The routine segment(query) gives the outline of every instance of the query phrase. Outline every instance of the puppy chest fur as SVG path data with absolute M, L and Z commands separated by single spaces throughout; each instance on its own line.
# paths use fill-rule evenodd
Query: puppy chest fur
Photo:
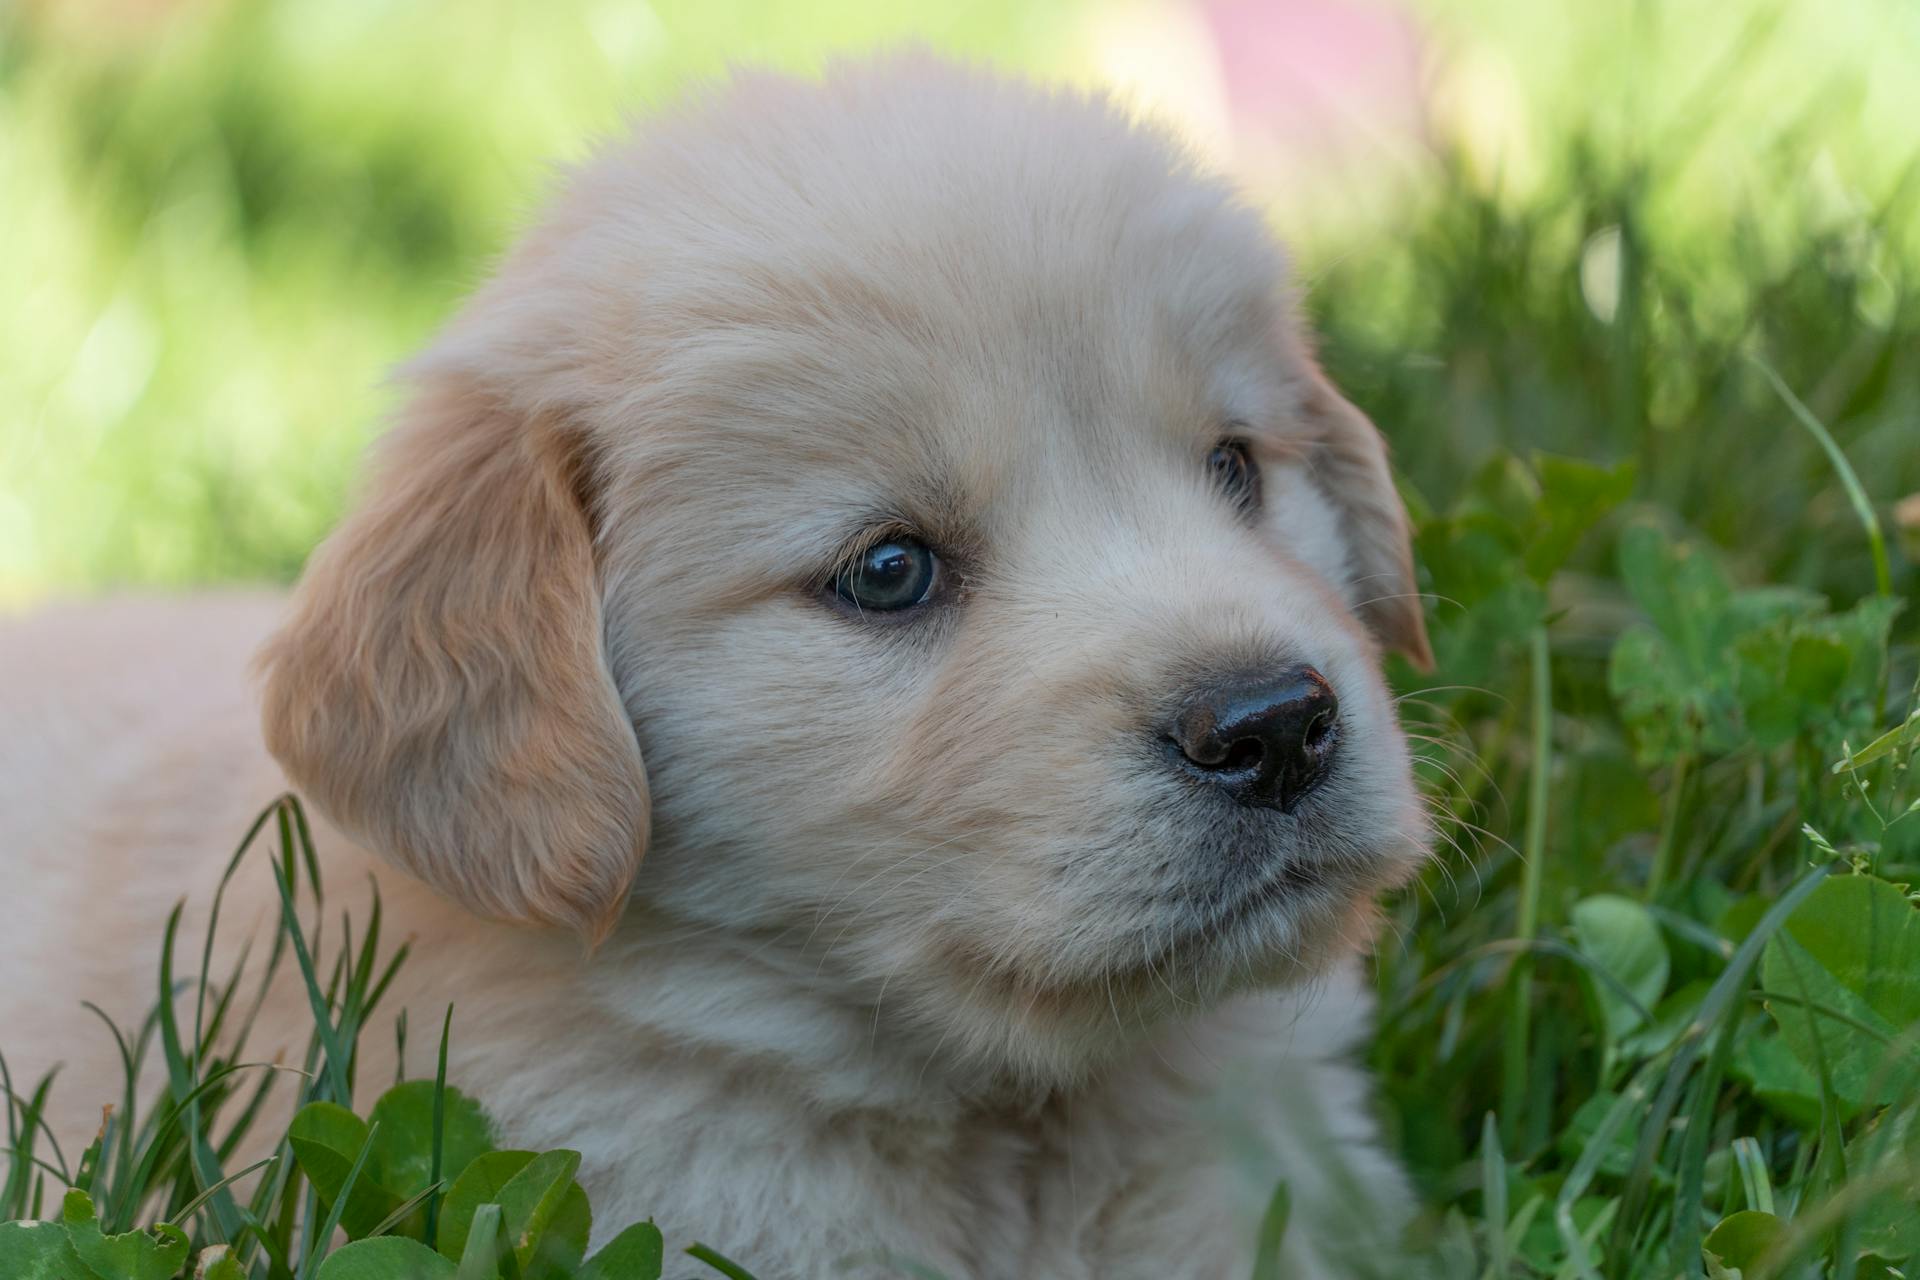
M 610 1224 L 644 1212 L 664 1223 L 697 1223 L 701 1238 L 774 1274 L 890 1275 L 884 1260 L 919 1263 L 955 1277 L 1245 1275 L 1258 1216 L 1276 1179 L 1286 1178 L 1302 1218 L 1326 1230 L 1296 1232 L 1289 1259 L 1300 1276 L 1341 1275 L 1342 1250 L 1388 1233 L 1407 1203 L 1403 1185 L 1377 1148 L 1364 1108 L 1365 1083 L 1348 1060 L 1364 1033 L 1368 1002 L 1350 965 L 1304 991 L 1243 997 L 1141 1044 L 1142 1053 L 1066 1090 L 972 1096 L 937 1063 L 902 1053 L 873 1033 L 872 1011 L 843 1005 L 797 974 L 714 941 L 688 938 L 644 955 L 658 988 L 623 991 L 596 973 L 572 1006 L 595 1008 L 593 1038 L 539 1010 L 560 979 L 524 983 L 527 1006 L 504 1016 L 541 1028 L 540 1043 L 566 1044 L 567 1089 L 556 1096 L 551 1072 L 503 1051 L 506 1038 L 481 1034 L 494 1049 L 467 1047 L 462 1070 L 492 1082 L 502 1114 L 517 1117 L 514 1141 L 579 1148 Z M 733 1014 L 681 972 L 727 973 L 727 991 L 754 995 Z

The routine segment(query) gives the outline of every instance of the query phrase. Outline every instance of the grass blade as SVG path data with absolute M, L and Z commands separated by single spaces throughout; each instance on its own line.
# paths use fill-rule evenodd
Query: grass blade
M 1866 534 L 1872 559 L 1877 593 L 1884 599 L 1893 595 L 1890 567 L 1884 534 L 1873 506 L 1848 459 L 1824 424 L 1812 413 L 1764 358 L 1757 353 L 1749 352 L 1749 358 L 1759 369 L 1795 418 L 1826 453 Z
M 1291 1199 L 1289 1184 L 1282 1178 L 1276 1185 L 1265 1210 L 1260 1224 L 1253 1280 L 1282 1280 L 1282 1251 L 1290 1219 Z
M 447 1058 L 453 1005 L 449 1004 L 444 1014 L 442 1032 L 439 1043 L 434 1088 L 432 1119 L 432 1150 L 429 1180 L 433 1184 L 427 1204 L 425 1231 L 425 1242 L 430 1248 L 437 1247 L 438 1215 L 441 1197 L 438 1189 L 445 1172 L 443 1168 Z
M 1489 1263 L 1484 1275 L 1490 1280 L 1505 1280 L 1511 1268 L 1507 1230 L 1509 1220 L 1507 1188 L 1507 1165 L 1501 1150 L 1497 1120 L 1490 1111 L 1484 1118 L 1482 1128 L 1482 1188 L 1486 1241 Z
M 701 1243 L 696 1243 L 684 1249 L 686 1254 L 700 1261 L 729 1280 L 756 1280 L 752 1273 L 745 1268 L 709 1247 Z

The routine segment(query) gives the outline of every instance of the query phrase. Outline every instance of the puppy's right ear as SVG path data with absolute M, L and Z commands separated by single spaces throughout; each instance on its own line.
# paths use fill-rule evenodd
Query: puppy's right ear
M 649 795 L 638 746 L 606 662 L 589 505 L 590 465 L 581 440 L 562 423 L 517 414 L 444 379 L 426 387 L 382 445 L 368 500 L 316 551 L 296 592 L 290 619 L 264 650 L 266 742 L 291 778 L 334 823 L 381 855 L 483 916 L 566 926 L 598 941 L 623 909 L 649 829 Z
M 1419 672 L 1433 671 L 1434 661 L 1425 624 L 1423 604 L 1415 576 L 1409 515 L 1393 482 L 1384 438 L 1366 415 L 1343 397 L 1317 367 L 1309 365 L 1303 392 L 1303 409 L 1319 431 L 1312 469 L 1341 513 L 1359 598 L 1354 608 L 1386 649 L 1403 654 Z

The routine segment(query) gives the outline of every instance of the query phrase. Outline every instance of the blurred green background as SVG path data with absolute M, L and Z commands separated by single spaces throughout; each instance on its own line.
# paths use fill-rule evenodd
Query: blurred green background
M 1905 2 L 1592 4 L 1475 0 L 1402 9 L 1379 3 L 962 3 L 514 0 L 8 0 L 0 5 L 0 605 L 117 586 L 289 578 L 343 504 L 356 458 L 389 404 L 382 380 L 481 276 L 550 181 L 550 167 L 735 61 L 814 69 L 825 56 L 912 39 L 1012 68 L 1113 85 L 1188 127 L 1252 185 L 1295 246 L 1336 371 L 1393 436 L 1410 486 L 1438 502 L 1495 447 L 1542 446 L 1601 459 L 1640 454 L 1645 484 L 1765 575 L 1863 582 L 1859 543 L 1797 537 L 1849 518 L 1814 449 L 1737 353 L 1759 346 L 1840 435 L 1884 503 L 1920 487 L 1914 377 L 1920 10 Z M 1304 96 L 1271 102 L 1271 88 L 1316 78 Z

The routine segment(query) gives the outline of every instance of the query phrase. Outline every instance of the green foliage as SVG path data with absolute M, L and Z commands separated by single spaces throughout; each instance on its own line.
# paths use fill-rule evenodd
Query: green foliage
M 663 1266 L 663 1241 L 659 1229 L 649 1222 L 632 1225 L 615 1237 L 589 1260 L 578 1274 L 575 1280 L 658 1280 Z
M 1742 1280 L 1786 1234 L 1785 1224 L 1773 1214 L 1756 1210 L 1742 1210 L 1723 1219 L 1705 1239 L 1703 1249 L 1709 1280 Z
M 450 1259 L 461 1259 L 468 1255 L 479 1209 L 490 1204 L 499 1207 L 500 1220 L 493 1229 L 509 1241 L 518 1271 L 529 1280 L 570 1276 L 584 1256 L 592 1219 L 585 1193 L 573 1179 L 581 1158 L 576 1152 L 558 1151 L 541 1154 L 519 1151 L 499 1151 L 486 1154 L 469 1165 L 449 1191 L 440 1227 L 439 1250 Z
M 1761 970 L 1761 986 L 1781 1037 L 1810 1078 L 1826 1074 L 1832 1097 L 1848 1119 L 1881 1101 L 1911 1096 L 1920 1079 L 1920 1039 L 1897 1043 L 1906 1030 L 1920 1027 L 1920 911 L 1898 888 L 1866 875 L 1829 880 L 1768 942 Z
M 184 1266 L 188 1250 L 188 1239 L 178 1227 L 163 1222 L 146 1231 L 135 1231 L 109 1236 L 102 1232 L 93 1202 L 84 1191 L 70 1190 L 64 1199 L 61 1218 L 74 1254 L 83 1265 L 106 1280 L 168 1280 Z
M 246 959 L 224 985 L 172 979 L 173 930 L 163 953 L 160 1003 L 133 1041 L 108 1024 L 124 1056 L 129 1090 L 75 1170 L 53 1149 L 51 1162 L 34 1154 L 49 1080 L 23 1099 L 6 1079 L 7 1175 L 0 1220 L 0 1276 L 8 1280 L 367 1280 L 660 1280 L 663 1238 L 650 1222 L 628 1226 L 588 1259 L 592 1214 L 576 1176 L 578 1153 L 498 1151 L 493 1123 L 473 1100 L 445 1083 L 445 1030 L 435 1080 L 400 1081 L 381 1094 L 363 1117 L 351 1108 L 358 1041 L 405 952 L 382 958 L 378 896 L 356 947 L 351 918 L 343 918 L 343 941 L 331 957 L 321 951 L 322 884 L 304 814 L 291 796 L 276 801 L 251 827 L 228 867 L 219 895 L 267 837 L 279 847 L 260 852 L 286 907 L 252 1002 L 235 1016 Z M 235 1060 L 272 978 L 289 955 L 310 985 L 315 1028 L 299 1071 L 263 1070 L 251 1091 L 235 1085 L 243 1065 Z M 298 1108 L 270 1159 L 229 1173 L 227 1165 L 275 1087 L 291 1080 Z M 133 1088 L 157 1028 L 168 1071 L 162 1095 L 151 1111 L 138 1107 Z M 38 1222 L 50 1175 L 65 1190 L 55 1222 Z M 190 1023 L 173 1004 L 181 989 L 195 992 Z M 210 956 L 219 919 L 218 897 L 200 954 Z M 244 1202 L 233 1189 L 255 1173 L 258 1179 Z
M 12 1280 L 167 1280 L 174 1280 L 186 1263 L 190 1244 L 181 1228 L 162 1222 L 149 1229 L 112 1235 L 103 1233 L 92 1199 L 84 1192 L 74 1188 L 65 1195 L 59 1224 L 22 1222 L 0 1224 L 0 1274 Z
M 0 1272 L 13 1280 L 97 1280 L 81 1263 L 66 1232 L 58 1224 L 32 1221 L 18 1221 L 0 1224 Z
M 1638 524 L 1620 539 L 1620 577 L 1647 619 L 1623 632 L 1613 651 L 1608 682 L 1643 759 L 1668 763 L 1703 751 L 1724 754 L 1750 742 L 1762 748 L 1778 747 L 1804 735 L 1821 751 L 1837 751 L 1847 739 L 1873 730 L 1888 632 L 1903 602 L 1884 597 L 1866 599 L 1844 614 L 1830 614 L 1819 597 L 1790 589 L 1762 588 L 1735 591 L 1704 549 L 1674 544 L 1654 527 Z
M 1530 866 L 1502 853 L 1441 869 L 1425 888 L 1446 925 L 1401 918 L 1419 950 L 1383 956 L 1380 1063 L 1407 1148 L 1441 1206 L 1417 1249 L 1435 1276 L 1883 1276 L 1920 1261 L 1920 1152 L 1909 1138 L 1920 1119 L 1920 908 L 1907 886 L 1920 876 L 1914 702 L 1888 709 L 1890 684 L 1915 680 L 1914 650 L 1897 639 L 1903 601 L 1876 593 L 1838 611 L 1811 589 L 1737 586 L 1718 552 L 1665 516 L 1578 521 L 1583 534 L 1539 583 L 1524 555 L 1530 468 L 1508 460 L 1485 465 L 1454 509 L 1422 526 L 1427 565 L 1468 585 L 1433 617 L 1442 665 L 1421 705 L 1446 716 L 1425 739 L 1442 836 L 1455 844 L 1480 832 L 1481 797 L 1524 785 Z M 1583 649 L 1580 615 L 1599 591 L 1617 592 L 1606 645 Z M 1595 540 L 1613 543 L 1613 583 L 1574 573 Z M 1544 708 L 1551 729 L 1522 755 L 1498 748 Z M 1520 921 L 1522 950 L 1486 941 L 1488 912 Z M 1515 659 L 1545 633 L 1551 680 L 1539 683 Z M 1510 1084 L 1490 1093 L 1497 1057 Z
M 491 1126 L 476 1104 L 455 1090 L 438 1088 L 432 1080 L 397 1084 L 376 1102 L 368 1121 L 362 1121 L 351 1110 L 327 1101 L 308 1102 L 294 1117 L 288 1135 L 292 1153 L 319 1196 L 323 1209 L 331 1209 L 346 1185 L 348 1175 L 364 1149 L 366 1164 L 352 1184 L 339 1223 L 351 1239 L 365 1238 L 406 1210 L 421 1209 L 407 1218 L 402 1228 L 410 1236 L 425 1238 L 424 1198 L 435 1186 L 434 1116 L 437 1103 L 444 1113 L 438 1166 L 450 1172 L 464 1171 L 495 1144 Z
M 1574 944 L 1590 963 L 1589 993 L 1600 1014 L 1596 1030 L 1603 1036 L 1606 1054 L 1610 1059 L 1625 1036 L 1654 1026 L 1656 1009 L 1665 993 L 1671 969 L 1669 953 L 1653 914 L 1638 901 L 1615 895 L 1596 895 L 1573 905 L 1569 915 Z
M 1383 964 L 1382 1072 L 1398 1101 L 1402 1138 L 1449 1212 L 1434 1219 L 1421 1251 L 1434 1275 L 1883 1276 L 1920 1259 L 1920 1170 L 1910 1136 L 1920 1113 L 1920 908 L 1907 886 L 1920 870 L 1912 706 L 1884 711 L 1891 676 L 1913 679 L 1913 651 L 1894 641 L 1902 601 L 1874 595 L 1838 612 L 1810 590 L 1736 587 L 1712 550 L 1637 518 L 1614 534 L 1618 589 L 1633 606 L 1600 656 L 1549 639 L 1554 680 L 1528 688 L 1479 648 L 1491 637 L 1515 658 L 1524 635 L 1567 634 L 1577 601 L 1558 619 L 1543 615 L 1558 577 L 1539 592 L 1514 535 L 1531 471 L 1510 461 L 1484 468 L 1457 509 L 1423 527 L 1431 565 L 1459 565 L 1473 546 L 1496 570 L 1504 548 L 1509 573 L 1463 571 L 1465 612 L 1491 608 L 1492 619 L 1435 617 L 1443 663 L 1426 706 L 1445 705 L 1454 723 L 1427 743 L 1501 742 L 1547 701 L 1553 732 L 1509 763 L 1483 750 L 1471 768 L 1498 795 L 1501 771 L 1526 778 L 1530 867 L 1495 856 L 1475 867 L 1475 916 L 1506 910 L 1537 921 L 1517 962 L 1510 947 L 1473 945 L 1484 925 L 1407 926 L 1431 959 Z M 1477 832 L 1463 797 L 1481 794 L 1443 755 L 1432 755 L 1443 836 Z M 1638 768 L 1653 785 L 1627 810 L 1600 800 Z M 1498 1053 L 1521 1086 L 1490 1097 L 1485 1064 Z M 1426 886 L 1444 916 L 1469 904 L 1446 876 Z M 1460 669 L 1514 691 L 1452 687 Z M 1495 521 L 1489 494 L 1522 495 Z M 1529 1017 L 1500 1016 L 1519 999 Z M 1479 1130 L 1477 1160 L 1464 1142 Z
M 329 1255 L 317 1271 L 315 1280 L 455 1280 L 459 1272 L 455 1264 L 417 1241 L 396 1237 L 382 1237 L 351 1244 Z

